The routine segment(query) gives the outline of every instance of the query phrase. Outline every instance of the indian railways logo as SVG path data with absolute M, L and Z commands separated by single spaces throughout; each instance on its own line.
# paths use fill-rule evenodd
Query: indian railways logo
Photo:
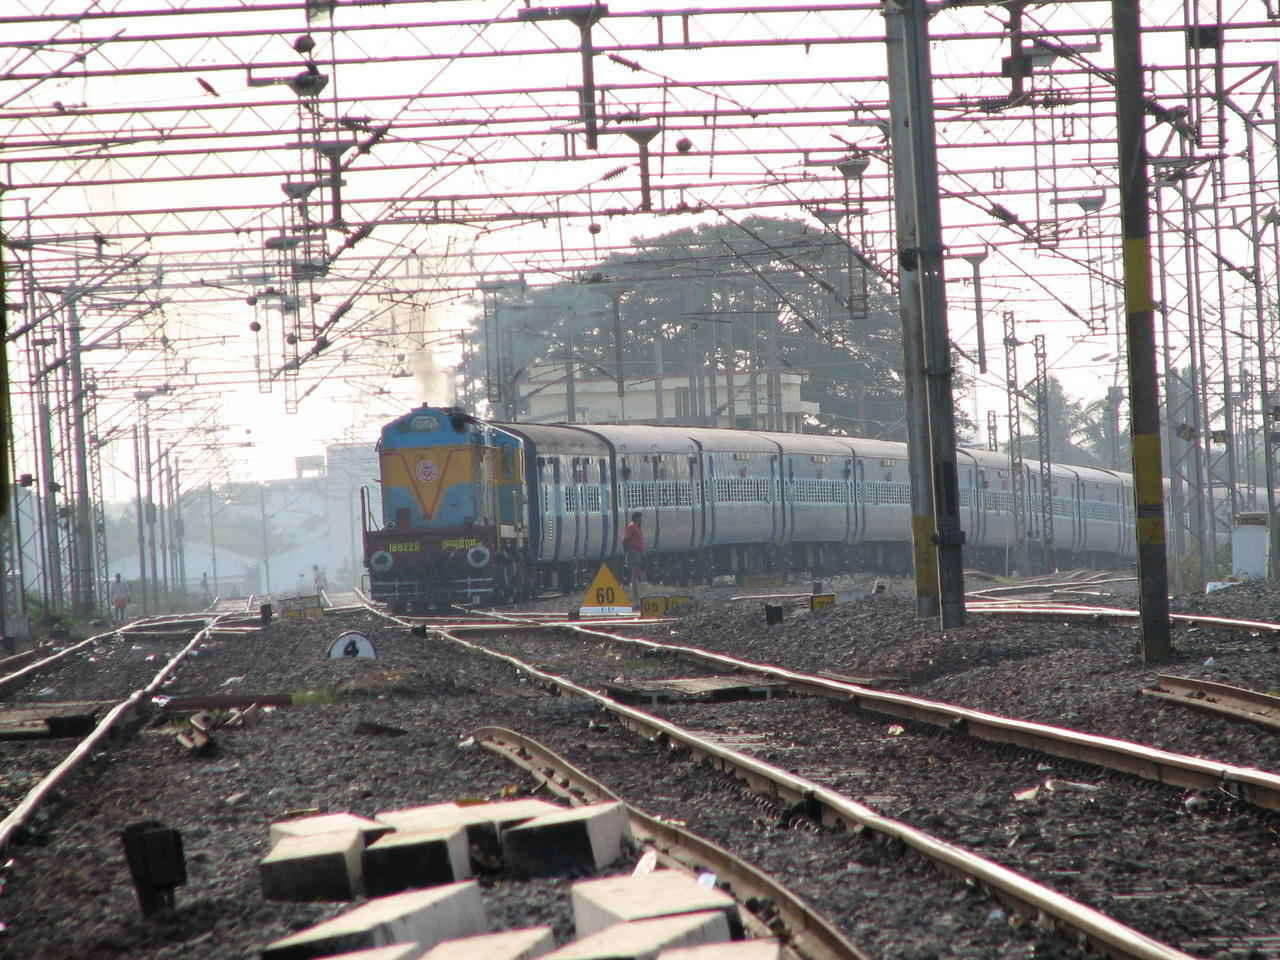
M 424 483 L 430 483 L 436 481 L 439 477 L 439 471 L 437 465 L 432 461 L 426 460 L 418 461 L 417 468 L 417 472 L 419 480 Z

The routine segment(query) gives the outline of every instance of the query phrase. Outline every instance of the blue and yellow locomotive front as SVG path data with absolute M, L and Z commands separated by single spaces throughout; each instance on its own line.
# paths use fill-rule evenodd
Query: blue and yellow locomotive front
M 526 510 L 523 494 L 523 451 L 520 439 L 456 409 L 423 406 L 383 427 L 378 445 L 382 508 L 382 527 L 374 529 L 365 515 L 364 554 L 372 598 L 402 611 L 436 609 L 453 604 L 513 600 L 520 592 L 527 539 Z

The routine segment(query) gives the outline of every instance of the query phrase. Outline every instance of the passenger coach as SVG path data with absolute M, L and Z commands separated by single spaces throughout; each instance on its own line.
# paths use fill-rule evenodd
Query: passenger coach
M 647 576 L 669 582 L 705 581 L 718 574 L 803 570 L 822 576 L 845 568 L 907 573 L 911 568 L 911 492 L 906 445 L 882 440 L 674 426 L 509 424 L 481 421 L 458 409 L 423 406 L 385 425 L 378 444 L 383 516 L 374 518 L 364 500 L 364 546 L 372 597 L 401 609 L 428 609 L 462 603 L 514 601 L 547 588 L 565 590 L 583 584 L 604 561 L 619 558 L 626 517 L 638 510 L 645 520 Z M 1042 490 L 1039 463 L 1023 462 L 1025 498 L 1024 532 L 1036 559 L 1048 537 L 1054 563 L 1112 566 L 1133 560 L 1132 489 L 1127 473 L 1053 464 L 1049 490 Z M 969 563 L 1006 570 L 1017 532 L 1009 458 L 983 450 L 961 449 L 958 460 L 959 501 Z M 1040 507 L 1047 496 L 1052 514 L 1048 525 Z

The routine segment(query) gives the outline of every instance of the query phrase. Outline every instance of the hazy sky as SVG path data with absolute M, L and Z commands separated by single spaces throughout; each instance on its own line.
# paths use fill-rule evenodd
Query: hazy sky
M 326 280 L 301 287 L 304 332 L 341 312 L 320 355 L 302 366 L 293 384 L 260 375 L 282 364 L 284 315 L 265 292 L 289 265 L 266 241 L 298 226 L 280 184 L 315 153 L 296 149 L 309 118 L 280 83 L 303 65 L 293 43 L 308 29 L 300 11 L 14 25 L 0 30 L 0 41 L 82 38 L 84 44 L 35 51 L 0 46 L 2 69 L 45 76 L 0 82 L 0 138 L 92 140 L 77 149 L 29 148 L 49 162 L 14 165 L 1 201 L 8 230 L 36 237 L 39 256 L 56 258 L 65 283 L 71 249 L 81 258 L 79 281 L 102 289 L 82 304 L 87 365 L 100 379 L 99 433 L 108 438 L 107 497 L 128 495 L 134 465 L 129 431 L 140 415 L 133 393 L 172 385 L 175 392 L 146 401 L 159 434 L 185 446 L 190 475 L 245 479 L 292 475 L 293 461 L 337 440 L 374 442 L 378 425 L 424 399 L 416 348 L 455 357 L 476 282 L 524 275 L 535 285 L 564 278 L 611 248 L 697 222 L 721 222 L 713 207 L 811 219 L 813 208 L 844 202 L 830 164 L 853 148 L 869 155 L 862 241 L 892 259 L 886 145 L 876 123 L 885 116 L 883 16 L 874 8 L 688 18 L 690 39 L 743 44 L 735 49 L 653 50 L 687 28 L 680 17 L 627 18 L 620 3 L 592 31 L 597 47 L 647 45 L 593 59 L 606 123 L 597 152 L 585 149 L 573 89 L 582 79 L 575 27 L 564 21 L 510 23 L 522 5 L 461 2 L 336 10 L 333 38 L 316 23 L 317 58 L 330 83 L 318 102 L 328 138 L 328 92 L 360 100 L 339 110 L 359 140 L 384 123 L 390 132 L 365 154 L 348 151 L 343 190 L 347 232 L 322 232 L 331 251 L 364 223 L 373 229 L 335 259 Z M 1114 116 L 1104 104 L 1039 111 L 987 109 L 1010 91 L 998 70 L 1004 9 L 960 6 L 932 18 L 933 48 L 946 243 L 956 257 L 995 244 L 983 267 L 989 374 L 980 379 L 976 414 L 1005 410 L 1000 319 L 1014 310 L 1022 338 L 1046 334 L 1051 367 L 1073 395 L 1098 397 L 1116 376 L 1118 194 L 1114 188 Z M 1107 3 L 1030 6 L 1024 26 L 1045 29 L 1085 52 L 1030 81 L 1031 92 L 1066 103 L 1111 63 Z M 633 139 L 613 131 L 628 112 L 665 127 L 652 144 L 657 206 L 706 205 L 697 216 L 609 215 L 636 208 L 639 171 Z M 948 263 L 951 338 L 971 353 L 976 344 L 970 266 L 956 258 Z M 1169 21 L 1169 32 L 1147 35 L 1147 62 L 1182 65 L 1181 4 L 1146 14 Z M 155 232 L 113 242 L 98 252 L 143 256 L 140 266 L 115 278 L 90 245 L 49 238 Z M 1230 44 L 1228 60 L 1273 61 L 1280 51 L 1272 29 Z M 1053 244 L 1032 242 L 992 213 L 994 203 L 1037 231 L 1057 222 Z M 1241 277 L 1228 273 L 1224 291 L 1231 325 L 1248 314 Z M 86 0 L 15 0 L 21 12 L 83 11 Z M 399 21 L 488 20 L 487 26 L 360 30 Z M 1275 144 L 1264 140 L 1259 180 L 1276 193 Z M 1226 230 L 1226 256 L 1248 261 L 1246 232 Z M 66 60 L 82 48 L 87 69 L 118 71 L 114 77 L 80 77 Z M 1256 83 L 1243 68 L 1227 76 L 1245 106 Z M 1148 137 L 1153 155 L 1180 149 L 1163 125 Z M 1229 151 L 1242 144 L 1239 120 L 1228 114 L 1223 131 Z M 1235 172 L 1217 202 L 1241 203 L 1242 178 Z M 130 43 L 130 38 L 190 31 L 196 39 Z M 1185 79 L 1172 69 L 1156 79 L 1172 98 Z M 141 65 L 182 68 L 161 77 L 122 73 Z M 1186 292 L 1174 286 L 1168 299 L 1185 326 Z M 1018 359 L 1023 384 L 1033 375 L 1029 347 Z M 559 56 L 515 54 L 554 45 L 566 48 Z M 145 155 L 158 148 L 190 150 L 161 159 Z M 1103 206 L 1089 215 L 1078 200 L 1094 196 Z M 81 117 L 80 105 L 121 111 Z M 121 0 L 114 9 L 152 7 L 141 0 Z M 1106 323 L 1091 330 L 1068 310 Z M 816 42 L 763 45 L 782 37 Z M 262 176 L 214 178 L 249 169 Z M 17 377 L 29 374 L 19 350 Z

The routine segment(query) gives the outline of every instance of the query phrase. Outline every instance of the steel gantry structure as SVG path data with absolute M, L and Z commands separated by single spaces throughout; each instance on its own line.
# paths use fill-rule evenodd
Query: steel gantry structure
M 670 10 L 600 4 L 549 8 L 458 2 L 443 8 L 425 0 L 306 0 L 237 4 L 120 0 L 107 9 L 73 0 L 13 0 L 0 15 L 0 192 L 17 474 L 33 477 L 23 585 L 51 606 L 96 604 L 102 581 L 103 472 L 133 475 L 128 437 L 139 391 L 169 390 L 147 416 L 183 422 L 241 390 L 278 394 L 289 413 L 343 394 L 354 374 L 389 383 L 405 349 L 396 313 L 471 309 L 477 320 L 503 314 L 494 290 L 559 282 L 674 226 L 742 225 L 752 216 L 815 218 L 831 303 L 802 317 L 762 267 L 731 256 L 698 267 L 757 285 L 761 310 L 701 326 L 673 317 L 673 334 L 709 347 L 733 378 L 735 327 L 762 322 L 837 342 L 873 308 L 869 290 L 897 293 L 903 254 L 896 232 L 893 114 L 884 10 L 878 3 L 714 4 Z M 1180 561 L 1172 573 L 1188 585 L 1209 575 L 1234 511 L 1275 508 L 1274 441 L 1280 434 L 1280 405 L 1273 397 L 1280 212 L 1280 21 L 1271 4 L 1191 1 L 1144 8 L 1141 119 L 1150 160 L 1152 277 L 1162 376 L 1164 471 L 1187 520 L 1169 531 Z M 981 304 L 1006 316 L 1006 343 L 1043 335 L 1044 375 L 1108 346 L 1115 354 L 1095 374 L 1116 381 L 1125 344 L 1114 48 L 1110 4 L 944 4 L 927 10 L 942 254 L 970 262 L 947 283 L 957 361 L 975 393 L 974 425 L 1020 386 L 985 368 Z M 739 374 L 777 378 L 776 342 L 766 331 Z M 555 357 L 575 357 L 582 343 L 547 344 Z M 1009 400 L 1009 428 L 1019 433 L 1023 413 Z M 717 389 L 718 377 L 691 372 L 690 382 Z

